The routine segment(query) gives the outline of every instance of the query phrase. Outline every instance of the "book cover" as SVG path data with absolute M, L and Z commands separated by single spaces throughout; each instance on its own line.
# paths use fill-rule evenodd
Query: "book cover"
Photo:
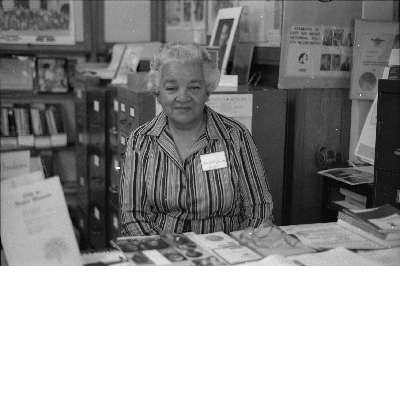
M 359 227 L 368 231 L 384 239 L 395 239 L 400 238 L 400 211 L 389 204 L 384 205 L 376 208 L 363 210 L 344 210 L 338 214 L 338 219 L 345 219 L 349 222 L 355 224 Z
M 59 177 L 57 176 L 37 182 L 12 189 L 1 193 L 1 238 L 6 257 L 9 265 L 82 265 L 80 253 Z
M 122 251 L 111 249 L 103 249 L 105 250 L 86 251 L 81 253 L 82 264 L 85 266 L 93 266 L 116 265 L 133 265 Z
M 188 237 L 194 242 L 206 248 L 210 249 L 224 260 L 227 264 L 233 264 L 244 263 L 259 260 L 262 258 L 260 254 L 246 246 L 242 246 L 236 239 L 221 231 L 207 234 L 196 234 L 193 232 L 184 233 Z
M 160 236 L 156 235 L 150 236 L 119 237 L 110 242 L 116 249 L 125 253 L 134 265 L 222 265 L 225 263 L 211 251 L 202 247 L 188 238 L 183 234 L 168 234 Z
M 388 240 L 383 239 L 365 230 L 358 227 L 347 221 L 343 219 L 338 219 L 337 223 L 341 226 L 375 243 L 379 245 L 383 248 L 389 248 L 396 247 L 400 246 L 400 239 Z

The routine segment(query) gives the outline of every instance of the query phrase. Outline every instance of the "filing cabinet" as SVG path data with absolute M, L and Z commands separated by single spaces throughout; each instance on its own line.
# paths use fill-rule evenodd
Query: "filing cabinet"
M 78 192 L 79 210 L 78 226 L 81 236 L 81 248 L 96 249 L 109 247 L 110 236 L 107 229 L 108 219 L 110 168 L 108 152 L 110 148 L 117 152 L 118 144 L 118 100 L 116 87 L 97 79 L 86 78 L 79 81 L 75 89 L 77 100 L 76 105 L 78 137 L 77 156 L 77 167 L 79 188 Z
M 127 139 L 131 132 L 140 126 L 149 121 L 156 115 L 156 101 L 153 95 L 149 92 L 142 88 L 133 88 L 126 85 L 117 86 L 118 96 L 118 105 L 113 102 L 113 111 L 118 106 L 117 126 L 118 136 L 117 144 L 115 138 L 114 130 L 109 132 L 110 137 L 108 150 L 109 170 L 109 213 L 107 230 L 113 238 L 120 236 L 120 215 L 119 208 L 120 180 L 120 173 L 122 169 L 126 148 Z
M 378 87 L 377 120 L 374 171 L 374 203 L 375 207 L 388 203 L 400 210 L 400 116 L 399 112 L 400 106 L 400 81 L 389 79 L 379 80 Z

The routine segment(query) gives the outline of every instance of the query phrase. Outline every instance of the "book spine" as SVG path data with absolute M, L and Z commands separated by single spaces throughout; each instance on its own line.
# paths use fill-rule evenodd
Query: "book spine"
M 30 111 L 31 119 L 32 123 L 32 127 L 33 133 L 35 136 L 42 136 L 43 134 L 41 127 L 41 123 L 39 114 L 39 110 L 36 108 L 31 108 Z
M 9 124 L 8 117 L 8 109 L 5 107 L 1 107 L 1 136 L 8 137 L 10 136 Z
M 9 107 L 11 108 L 8 108 L 8 124 L 10 136 L 15 137 L 17 136 L 16 121 L 15 110 L 13 107 Z
M 21 109 L 19 108 L 15 108 L 14 111 L 16 126 L 16 130 L 17 136 L 19 136 L 23 135 L 23 129 L 22 122 Z
M 46 109 L 45 111 L 45 115 L 46 119 L 47 127 L 49 134 L 52 135 L 56 134 L 52 121 L 51 114 L 51 109 Z
M 338 219 L 337 223 L 343 227 L 365 238 L 378 244 L 384 248 L 389 248 L 396 247 L 400 246 L 400 239 L 398 240 L 384 240 L 380 238 L 379 238 L 374 235 L 359 228 L 346 221 Z
M 367 201 L 367 196 L 362 195 L 354 192 L 345 188 L 340 188 L 340 193 L 347 197 L 351 198 L 357 201 L 366 205 Z

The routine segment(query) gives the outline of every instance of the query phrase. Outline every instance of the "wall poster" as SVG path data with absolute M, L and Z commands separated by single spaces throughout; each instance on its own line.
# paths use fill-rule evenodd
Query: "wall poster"
M 0 18 L 0 43 L 15 44 L 67 45 L 73 45 L 76 41 L 75 35 L 74 6 L 74 0 L 43 0 L 39 1 L 33 0 L 9 0 L 7 1 L 2 1 L 2 8 Z
M 350 80 L 350 72 L 352 68 L 352 57 L 354 30 L 348 27 L 338 26 L 321 26 L 299 25 L 292 25 L 289 30 L 287 47 L 286 51 L 287 57 L 284 73 L 285 77 L 301 78 L 302 77 L 310 81 L 319 79 L 325 82 L 329 78 L 336 79 L 336 87 L 348 87 Z
M 389 22 L 365 20 L 356 19 L 355 27 L 356 29 L 355 34 L 354 69 L 351 76 L 351 85 L 350 98 L 361 100 L 374 100 L 377 93 L 378 81 L 382 76 L 384 69 L 388 64 L 396 33 L 398 34 L 399 30 L 399 22 Z

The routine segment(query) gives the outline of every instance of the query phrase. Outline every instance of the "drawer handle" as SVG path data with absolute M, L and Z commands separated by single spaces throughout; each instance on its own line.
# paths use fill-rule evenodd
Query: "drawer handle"
M 398 150 L 394 151 L 394 154 L 399 156 L 400 154 L 400 149 L 396 149 Z
M 113 128 L 109 129 L 109 133 L 112 134 L 118 134 L 118 132 L 116 128 L 115 127 L 111 127 Z
M 122 119 L 121 121 L 120 119 L 120 123 L 123 125 L 126 124 L 126 119 Z

